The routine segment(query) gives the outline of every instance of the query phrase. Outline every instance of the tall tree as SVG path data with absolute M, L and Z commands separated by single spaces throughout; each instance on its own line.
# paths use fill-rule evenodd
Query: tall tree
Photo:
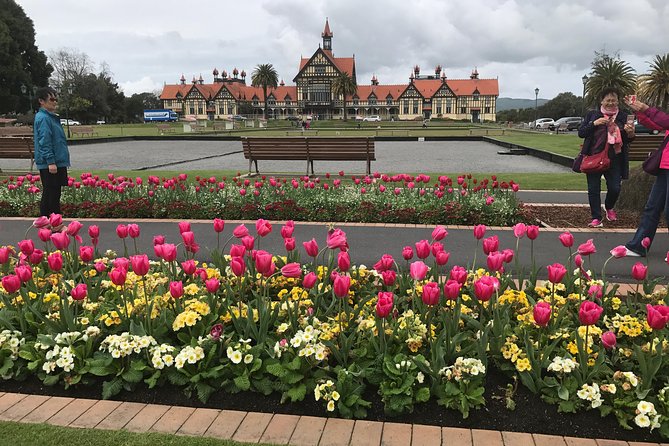
M 591 71 L 585 86 L 585 96 L 586 104 L 592 106 L 598 103 L 599 96 L 602 91 L 607 88 L 615 88 L 621 95 L 625 95 L 634 93 L 636 86 L 636 76 L 634 70 L 628 63 L 621 60 L 618 55 L 611 56 L 605 53 L 595 52 L 595 58 L 592 63 L 591 67 Z
M 252 85 L 255 87 L 262 87 L 263 92 L 264 110 L 264 116 L 266 120 L 268 107 L 267 100 L 267 92 L 268 88 L 277 88 L 278 84 L 278 73 L 272 64 L 259 64 L 252 73 Z
M 125 118 L 126 122 L 143 122 L 143 111 L 147 109 L 161 109 L 161 103 L 156 92 L 143 92 L 145 93 L 134 94 L 125 100 Z
M 33 87 L 46 86 L 50 75 L 53 69 L 48 63 L 45 54 L 36 47 L 35 40 L 35 34 L 33 22 L 25 13 L 22 7 L 13 0 L 0 0 L 0 113 L 21 112 L 30 110 L 29 98 L 21 92 L 21 86 L 25 84 L 27 91 L 32 92 Z
M 669 107 L 669 53 L 662 55 L 656 55 L 654 61 L 650 63 L 650 68 L 648 72 L 639 76 L 639 89 L 638 93 L 644 101 L 661 108 L 665 110 Z
M 347 116 L 346 97 L 354 95 L 357 91 L 357 87 L 356 80 L 350 75 L 346 72 L 341 72 L 338 77 L 334 79 L 331 86 L 333 94 L 337 97 L 342 97 L 343 99 L 344 111 L 343 120 L 347 122 Z

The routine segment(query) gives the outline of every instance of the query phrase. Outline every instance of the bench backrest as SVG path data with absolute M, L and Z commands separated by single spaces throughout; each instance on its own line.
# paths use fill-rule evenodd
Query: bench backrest
M 33 153 L 34 149 L 32 137 L 0 137 L 0 158 L 6 158 L 29 159 L 33 158 Z
M 33 136 L 33 128 L 28 126 L 16 127 L 0 127 L 0 137 L 9 136 Z
M 70 126 L 70 132 L 76 134 L 93 134 L 94 130 L 92 126 Z
M 252 138 L 244 137 L 242 140 L 244 155 L 246 159 L 269 160 L 307 160 L 306 138 Z
M 649 152 L 659 147 L 665 137 L 664 133 L 656 135 L 637 135 L 635 139 L 630 143 L 629 152 L 629 159 L 632 161 L 641 161 L 646 159 Z
M 306 137 L 284 138 L 253 138 L 243 137 L 242 141 L 245 159 L 297 160 L 375 160 L 373 138 L 312 138 Z

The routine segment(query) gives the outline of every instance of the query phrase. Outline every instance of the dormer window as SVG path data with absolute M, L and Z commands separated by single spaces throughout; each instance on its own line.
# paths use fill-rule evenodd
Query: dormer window
M 393 104 L 393 100 L 391 96 L 388 96 L 386 99 L 386 105 L 391 105 Z
M 368 99 L 368 103 L 371 105 L 376 105 L 377 103 L 377 98 L 374 96 L 370 96 Z
M 353 99 L 353 103 L 354 105 L 358 105 L 359 103 L 359 99 L 358 97 L 354 97 Z

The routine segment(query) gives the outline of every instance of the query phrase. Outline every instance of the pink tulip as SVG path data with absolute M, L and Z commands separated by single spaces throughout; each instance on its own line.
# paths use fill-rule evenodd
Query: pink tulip
M 442 266 L 446 265 L 448 262 L 450 257 L 450 253 L 445 251 L 439 251 L 435 257 L 435 258 L 437 265 Z
M 318 278 L 314 272 L 310 272 L 304 276 L 302 284 L 303 288 L 308 289 L 309 289 L 313 288 L 316 283 Z
M 12 252 L 13 252 L 11 248 L 5 247 L 0 247 L 0 264 L 5 264 L 9 262 L 10 256 Z
M 416 251 L 416 256 L 420 259 L 426 259 L 430 254 L 430 245 L 428 241 L 426 240 L 422 240 L 420 241 L 415 243 Z
M 246 251 L 252 251 L 255 245 L 255 238 L 249 235 L 242 238 L 241 241 Z
M 527 226 L 523 223 L 517 223 L 517 224 L 513 226 L 513 228 L 514 236 L 519 239 L 523 238 L 527 232 Z
M 117 236 L 122 239 L 125 239 L 128 235 L 128 229 L 126 225 L 120 224 L 119 224 L 116 229 Z
M 647 303 L 647 322 L 650 327 L 655 330 L 661 330 L 665 328 L 669 319 L 669 306 L 663 305 L 657 305 L 653 306 Z
M 18 246 L 20 250 L 24 255 L 29 256 L 35 250 L 34 243 L 31 239 L 26 239 L 18 242 Z
M 592 284 L 588 289 L 587 294 L 592 298 L 597 299 L 601 299 L 603 295 L 603 290 L 602 286 L 597 284 Z
M 62 225 L 63 221 L 62 216 L 61 214 L 51 214 L 49 217 L 49 223 L 53 228 L 57 228 Z
M 468 274 L 467 270 L 463 267 L 455 265 L 451 270 L 449 276 L 449 278 L 455 280 L 462 285 L 466 282 L 468 275 Z
M 579 254 L 578 254 L 574 257 L 574 261 L 575 265 L 579 268 L 582 268 L 583 262 L 582 256 Z
M 337 260 L 338 267 L 341 272 L 345 272 L 349 270 L 351 265 L 351 261 L 348 252 L 344 251 L 340 251 L 338 255 Z
M 175 299 L 181 298 L 184 294 L 184 289 L 183 282 L 181 281 L 172 281 L 169 285 L 170 295 Z
M 563 246 L 568 248 L 573 246 L 574 242 L 574 238 L 572 234 L 570 232 L 566 231 L 567 232 L 564 232 L 559 235 L 559 239 Z
M 444 295 L 447 300 L 455 300 L 459 297 L 462 285 L 459 281 L 452 279 L 448 279 L 444 286 Z
M 49 221 L 48 217 L 44 216 L 39 217 L 33 221 L 33 226 L 38 229 L 46 228 L 50 224 Z
M 94 265 L 95 270 L 99 273 L 106 271 L 106 265 L 102 262 L 96 262 Z
M 436 226 L 432 233 L 432 239 L 435 241 L 439 241 L 445 238 L 448 234 L 448 232 L 444 226 L 440 225 Z
M 153 245 L 160 245 L 165 243 L 165 236 L 163 235 L 155 235 L 153 238 Z
M 533 309 L 533 317 L 535 322 L 538 326 L 543 327 L 547 326 L 550 320 L 552 312 L 549 302 L 541 301 L 536 304 Z
M 392 269 L 394 266 L 394 260 L 392 256 L 388 254 L 384 254 L 378 262 L 374 264 L 374 268 L 377 272 L 381 273 L 388 270 Z
M 301 277 L 302 271 L 300 263 L 294 262 L 287 264 L 281 268 L 281 272 L 284 277 L 291 278 L 297 278 Z
M 182 235 L 185 232 L 191 232 L 191 227 L 190 223 L 186 221 L 183 221 L 178 223 L 179 231 Z
M 624 245 L 620 245 L 615 247 L 610 251 L 610 252 L 613 257 L 617 258 L 621 258 L 626 257 L 627 249 Z
M 492 252 L 498 251 L 499 247 L 499 240 L 497 236 L 492 236 L 483 240 L 483 252 L 487 255 L 488 255 Z
M 549 281 L 554 284 L 560 283 L 563 279 L 567 272 L 567 270 L 561 263 L 555 263 L 547 266 L 548 274 Z
M 425 278 L 429 268 L 423 261 L 417 261 L 410 264 L 410 276 L 415 280 L 422 280 Z
M 286 251 L 290 252 L 294 251 L 296 247 L 296 243 L 295 238 L 291 237 L 289 237 L 284 239 L 284 246 L 286 250 Z
M 89 262 L 93 259 L 94 253 L 94 248 L 91 246 L 80 246 L 79 249 L 79 255 L 82 261 L 85 262 Z
M 389 286 L 391 286 L 395 284 L 397 275 L 395 271 L 393 270 L 387 270 L 382 272 L 381 273 L 382 279 L 384 283 L 384 285 Z
M 31 255 L 29 257 L 29 262 L 33 265 L 37 265 L 42 261 L 44 257 L 44 253 L 43 251 L 39 249 L 35 249 Z
M 650 248 L 652 242 L 650 238 L 648 237 L 644 237 L 642 240 L 641 244 L 646 250 Z
M 435 282 L 429 282 L 423 286 L 422 291 L 422 295 L 421 297 L 424 304 L 430 306 L 437 305 L 439 301 L 440 295 L 440 290 L 439 285 Z
M 318 245 L 315 239 L 312 238 L 312 240 L 305 242 L 303 242 L 303 245 L 308 256 L 315 258 L 318 254 L 319 250 Z
M 597 323 L 603 311 L 603 308 L 594 302 L 590 301 L 585 301 L 581 303 L 579 310 L 579 319 L 582 325 L 593 325 Z
M 438 253 L 444 251 L 444 247 L 442 243 L 440 242 L 433 242 L 431 246 L 431 251 L 433 256 L 436 258 Z
M 127 275 L 127 270 L 126 270 L 122 268 L 113 268 L 109 273 L 109 277 L 112 282 L 113 283 L 118 286 L 121 286 L 125 284 Z
M 21 281 L 17 275 L 12 274 L 2 277 L 2 285 L 5 290 L 9 295 L 19 290 L 21 286 Z
M 473 230 L 474 236 L 477 240 L 481 240 L 485 235 L 486 230 L 486 226 L 484 225 L 475 225 Z
M 171 262 L 176 260 L 177 256 L 177 246 L 173 244 L 169 244 L 168 243 L 161 245 L 162 247 L 162 258 L 164 261 Z
M 214 294 L 218 291 L 220 287 L 220 280 L 214 277 L 209 279 L 205 281 L 205 285 L 208 292 L 212 294 Z
M 638 262 L 633 265 L 632 270 L 632 275 L 634 279 L 638 281 L 642 281 L 646 279 L 647 273 L 647 268 L 643 263 L 639 262 Z
M 402 251 L 402 257 L 407 261 L 412 259 L 414 255 L 414 253 L 412 247 L 408 246 L 405 246 Z
M 233 236 L 236 238 L 240 239 L 244 237 L 249 235 L 249 232 L 245 225 L 241 224 L 240 225 L 236 227 L 233 231 Z
M 113 267 L 125 269 L 127 271 L 128 271 L 130 263 L 130 262 L 127 258 L 123 257 L 119 257 L 113 260 Z
M 349 292 L 351 282 L 351 278 L 349 276 L 341 274 L 336 274 L 333 285 L 334 293 L 336 297 L 342 298 L 347 297 Z
M 147 274 L 150 266 L 148 256 L 145 254 L 141 254 L 139 255 L 131 256 L 130 260 L 132 267 L 134 273 L 139 276 L 143 276 Z
M 487 265 L 489 270 L 495 272 L 499 271 L 503 269 L 503 263 L 505 257 L 503 253 L 497 252 L 491 252 L 487 258 Z
M 588 241 L 578 246 L 578 253 L 581 255 L 590 255 L 596 252 L 596 248 L 593 242 L 593 239 L 589 239 Z
M 615 333 L 611 331 L 606 331 L 608 332 L 604 332 L 601 336 L 601 340 L 602 344 L 605 348 L 609 350 L 614 348 L 615 347 L 617 343 L 617 339 Z
M 272 229 L 272 225 L 268 221 L 261 218 L 256 221 L 256 230 L 257 234 L 261 237 L 264 237 L 270 233 L 271 233 Z
M 88 233 L 90 238 L 99 238 L 100 232 L 99 227 L 96 225 L 90 225 L 88 229 Z
M 51 235 L 51 241 L 56 249 L 61 250 L 65 250 L 69 247 L 70 239 L 67 233 L 61 232 L 56 232 Z
M 181 267 L 183 272 L 187 275 L 194 275 L 197 268 L 194 259 L 190 259 L 183 262 L 181 262 Z
M 85 299 L 87 295 L 87 285 L 85 284 L 78 284 L 72 289 L 70 293 L 72 297 L 75 301 L 79 301 Z
M 219 233 L 223 232 L 225 225 L 225 224 L 224 220 L 218 218 L 214 218 L 213 223 L 214 232 Z
M 255 259 L 254 257 L 256 269 L 257 271 L 264 275 L 270 271 L 272 262 L 272 254 L 261 250 L 254 253 Z
M 504 257 L 504 263 L 510 263 L 512 260 L 513 262 L 514 254 L 515 254 L 513 250 L 514 249 L 504 249 L 502 252 L 502 253 Z
M 221 338 L 223 331 L 223 326 L 220 322 L 211 327 L 210 334 L 212 340 L 217 341 Z
M 474 289 L 476 297 L 481 301 L 485 302 L 490 300 L 495 290 L 499 288 L 499 282 L 497 278 L 490 276 L 482 276 L 481 278 L 474 282 Z
M 78 221 L 74 220 L 76 221 L 72 221 L 67 227 L 66 230 L 67 234 L 71 236 L 72 237 L 76 237 L 81 229 L 83 228 L 83 224 L 82 224 Z
M 232 257 L 231 261 L 230 262 L 230 267 L 232 271 L 235 276 L 239 277 L 243 275 L 246 268 L 246 265 L 243 258 L 241 257 Z
M 32 278 L 33 274 L 32 268 L 28 265 L 26 264 L 22 264 L 24 265 L 19 265 L 14 268 L 14 271 L 21 281 L 21 282 L 25 283 L 29 282 Z
M 378 295 L 376 307 L 376 313 L 379 318 L 385 318 L 389 316 L 392 310 L 394 302 L 394 294 L 391 292 L 379 292 Z
M 139 225 L 135 224 L 129 224 L 128 227 L 128 233 L 129 237 L 133 238 L 138 238 L 140 235 L 140 229 Z
M 333 249 L 348 250 L 348 246 L 347 239 L 345 232 L 340 229 L 334 229 L 336 230 L 329 231 L 327 237 L 327 245 L 329 249 Z
M 531 225 L 527 226 L 527 233 L 528 239 L 533 240 L 534 240 L 538 237 L 539 233 L 539 227 L 535 225 Z
M 38 237 L 41 241 L 45 243 L 49 241 L 52 234 L 51 230 L 46 228 L 42 228 L 38 230 Z

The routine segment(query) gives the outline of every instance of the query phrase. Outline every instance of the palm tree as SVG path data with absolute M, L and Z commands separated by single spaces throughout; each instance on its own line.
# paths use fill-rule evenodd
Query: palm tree
M 264 116 L 267 120 L 267 110 L 268 106 L 267 101 L 267 88 L 277 88 L 278 84 L 278 73 L 272 64 L 259 64 L 252 73 L 252 86 L 257 87 L 262 87 L 263 92 L 264 110 Z
M 621 60 L 617 57 L 612 57 L 606 54 L 595 53 L 596 55 L 595 59 L 592 63 L 592 69 L 585 85 L 586 100 L 586 104 L 593 105 L 597 104 L 600 95 L 603 90 L 607 88 L 612 88 L 618 91 L 620 95 L 634 94 L 636 86 L 636 76 L 633 69 L 628 63 Z
M 347 120 L 346 97 L 354 95 L 357 91 L 357 85 L 355 79 L 350 76 L 347 72 L 341 72 L 338 77 L 333 80 L 332 85 L 332 90 L 333 94 L 337 97 L 342 96 L 344 104 L 344 121 Z
M 646 73 L 639 76 L 639 89 L 638 93 L 645 102 L 659 107 L 665 110 L 669 107 L 669 53 L 662 55 L 656 55 L 654 61 L 650 65 L 650 70 Z

